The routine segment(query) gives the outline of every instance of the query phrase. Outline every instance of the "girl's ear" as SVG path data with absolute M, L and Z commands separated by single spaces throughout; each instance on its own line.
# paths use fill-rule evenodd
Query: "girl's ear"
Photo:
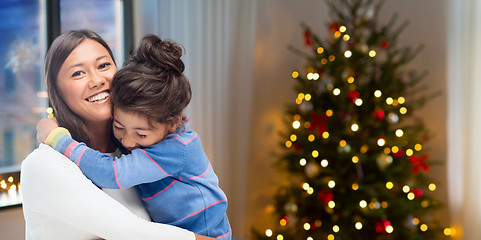
M 177 129 L 181 123 L 182 119 L 182 115 L 178 115 L 180 116 L 176 117 L 176 121 L 173 123 L 169 123 L 168 125 L 168 129 L 169 133 L 175 133 Z

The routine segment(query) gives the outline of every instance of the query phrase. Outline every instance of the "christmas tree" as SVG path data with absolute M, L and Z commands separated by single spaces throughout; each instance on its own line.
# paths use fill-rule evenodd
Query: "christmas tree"
M 292 49 L 306 60 L 307 68 L 291 73 L 296 82 L 295 90 L 298 94 L 296 101 L 287 107 L 286 129 L 282 136 L 282 153 L 276 165 L 289 174 L 289 183 L 279 188 L 274 199 L 274 211 L 279 220 L 270 230 L 255 233 L 258 239 L 363 239 L 448 239 L 452 232 L 450 228 L 440 227 L 433 214 L 441 205 L 430 195 L 437 187 L 427 174 L 434 160 L 430 159 L 424 146 L 430 135 L 424 123 L 412 113 L 421 108 L 426 101 L 436 95 L 420 84 L 425 75 L 406 70 L 406 66 L 423 47 L 398 47 L 398 36 L 406 26 L 406 22 L 396 25 L 396 14 L 385 24 L 378 23 L 378 15 L 383 2 L 379 0 L 325 0 L 332 17 L 328 25 L 328 36 L 321 40 L 308 25 L 303 24 L 305 49 Z

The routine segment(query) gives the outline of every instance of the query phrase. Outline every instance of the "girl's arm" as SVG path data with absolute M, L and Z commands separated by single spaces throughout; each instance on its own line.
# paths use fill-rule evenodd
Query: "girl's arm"
M 211 239 L 200 236 L 195 236 L 192 232 L 173 226 L 149 222 L 136 216 L 89 181 L 72 162 L 48 146 L 41 144 L 39 148 L 34 151 L 22 162 L 21 177 L 21 189 L 25 207 L 42 215 L 56 218 L 77 228 L 106 239 L 165 239 L 177 240 Z M 45 221 L 45 219 L 26 219 L 28 225 L 40 221 Z
M 123 155 L 120 157 L 112 157 L 108 154 L 102 153 L 90 148 L 83 143 L 80 143 L 71 138 L 69 132 L 64 128 L 57 128 L 50 133 L 45 142 L 56 150 L 72 160 L 93 183 L 100 187 L 118 189 L 126 188 L 145 183 L 157 181 L 176 173 L 183 167 L 183 153 L 185 146 L 178 143 L 181 147 L 149 147 L 142 149 L 134 149 L 132 153 Z M 163 149 L 162 154 L 159 154 L 159 148 Z M 158 144 L 169 144 L 165 141 Z M 172 142 L 179 142 L 174 140 L 169 140 Z

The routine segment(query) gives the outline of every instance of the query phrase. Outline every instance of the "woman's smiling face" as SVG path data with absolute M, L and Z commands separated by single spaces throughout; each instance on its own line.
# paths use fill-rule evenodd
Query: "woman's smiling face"
M 107 50 L 99 43 L 90 39 L 85 39 L 73 50 L 62 65 L 57 76 L 57 86 L 61 95 L 67 106 L 81 118 L 86 123 L 93 123 L 107 120 L 112 116 L 109 94 L 113 77 L 117 70 L 113 60 Z

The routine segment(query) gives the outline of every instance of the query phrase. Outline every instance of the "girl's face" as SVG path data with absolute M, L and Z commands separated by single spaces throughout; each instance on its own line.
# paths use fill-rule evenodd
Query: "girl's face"
M 153 122 L 150 126 L 148 119 L 144 116 L 138 113 L 126 111 L 116 108 L 115 107 L 114 112 L 113 131 L 115 136 L 126 149 L 130 151 L 137 148 L 144 148 L 158 143 L 164 139 L 168 134 L 174 132 L 178 126 L 178 124 L 168 124 Z
M 69 108 L 74 112 L 86 123 L 93 123 L 107 120 L 111 118 L 111 105 L 109 96 L 112 79 L 117 70 L 113 60 L 106 49 L 99 43 L 91 39 L 85 39 L 74 49 L 66 59 L 58 72 L 57 81 L 57 86 L 61 96 Z

